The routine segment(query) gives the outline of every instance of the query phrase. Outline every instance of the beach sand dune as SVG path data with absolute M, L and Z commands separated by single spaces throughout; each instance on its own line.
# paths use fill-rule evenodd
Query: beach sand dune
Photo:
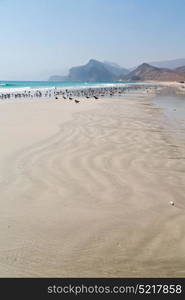
M 0 223 L 0 276 L 27 277 L 35 276 L 68 277 L 185 277 L 185 169 L 184 148 L 171 135 L 161 110 L 153 106 L 150 100 L 144 95 L 134 94 L 123 98 L 105 99 L 93 104 L 82 102 L 78 106 L 74 103 L 31 103 L 1 104 L 1 128 L 4 134 L 0 139 L 1 172 Z M 170 205 L 170 201 L 175 202 L 174 206 Z

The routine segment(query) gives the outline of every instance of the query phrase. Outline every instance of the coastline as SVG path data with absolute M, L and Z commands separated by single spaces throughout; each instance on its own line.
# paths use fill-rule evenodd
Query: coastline
M 1 205 L 0 270 L 0 277 L 147 277 L 185 277 L 184 264 L 185 259 L 184 216 L 184 200 L 185 188 L 184 175 L 185 167 L 184 160 L 179 159 L 184 151 L 164 128 L 162 110 L 155 107 L 149 99 L 154 95 L 140 90 L 130 92 L 121 97 L 103 98 L 98 101 L 89 101 L 82 99 L 80 105 L 62 100 L 58 102 L 53 99 L 44 101 L 30 101 L 4 102 L 0 103 L 1 126 L 2 134 L 0 138 L 1 148 L 0 153 Z M 175 202 L 174 208 L 169 204 L 170 200 Z
M 38 99 L 49 99 L 53 98 L 57 95 L 63 95 L 66 91 L 76 94 L 74 93 L 88 92 L 89 90 L 94 91 L 102 90 L 103 91 L 109 91 L 112 89 L 116 89 L 125 90 L 128 88 L 156 87 L 156 83 L 142 82 L 121 82 L 117 83 L 113 82 L 106 83 L 100 82 L 83 82 L 71 83 L 71 85 L 67 85 L 61 86 L 57 84 L 63 84 L 63 82 L 49 82 L 53 84 L 50 86 L 32 86 L 13 87 L 9 86 L 8 88 L 0 88 L 0 100 L 16 100 L 25 99 L 29 100 Z M 157 82 L 157 86 L 159 85 Z
M 0 102 L 6 100 L 12 100 L 10 101 L 19 100 L 35 100 L 37 99 L 42 100 L 46 100 L 54 98 L 61 95 L 66 96 L 67 91 L 67 98 L 70 94 L 76 97 L 82 96 L 86 93 L 88 94 L 89 92 L 94 93 L 100 96 L 102 91 L 106 97 L 112 91 L 114 91 L 114 94 L 120 90 L 121 94 L 122 94 L 130 89 L 152 89 L 156 90 L 155 92 L 159 91 L 164 88 L 169 88 L 172 90 L 176 91 L 176 94 L 185 94 L 185 83 L 174 81 L 164 82 L 166 81 L 154 81 L 150 80 L 141 82 L 140 81 L 130 82 L 121 82 L 117 83 L 113 82 L 106 83 L 98 82 L 80 82 L 73 83 L 71 82 L 69 86 L 59 86 L 64 82 L 50 82 L 53 86 L 25 86 L 19 87 L 15 85 L 15 87 L 11 87 L 11 85 L 7 87 L 0 88 Z

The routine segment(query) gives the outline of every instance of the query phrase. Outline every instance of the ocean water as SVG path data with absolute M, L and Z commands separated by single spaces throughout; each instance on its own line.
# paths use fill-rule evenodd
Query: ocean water
M 124 83 L 100 82 L 67 82 L 49 81 L 0 81 L 0 89 L 6 89 L 11 88 L 15 89 L 16 88 L 40 88 L 47 88 L 60 87 L 58 88 L 67 87 L 82 87 L 87 86 L 91 87 L 96 86 L 102 86 L 106 85 L 109 86 L 115 84 L 124 84 Z
M 0 81 L 0 101 L 8 100 L 12 101 L 20 99 L 22 100 L 37 99 L 49 99 L 52 97 L 54 97 L 63 90 L 67 89 L 76 90 L 74 89 L 80 90 L 88 88 L 108 88 L 118 86 L 127 87 L 133 85 L 146 84 L 148 83 L 118 82 L 74 82 L 42 81 Z
M 30 97 L 36 99 L 40 98 L 41 99 L 45 99 L 56 96 L 55 95 L 55 91 L 56 92 L 67 89 L 71 89 L 76 90 L 74 89 L 97 88 L 103 87 L 122 86 L 129 86 L 136 83 L 120 82 L 69 82 L 47 81 L 0 81 L 0 100 L 16 100 L 18 94 L 18 99 L 30 99 Z M 40 91 L 42 96 L 38 96 L 38 91 Z
M 48 81 L 0 81 L 0 93 L 11 91 L 21 90 L 34 89 L 41 89 L 66 88 L 74 88 L 103 87 L 108 87 L 118 85 L 128 85 L 136 84 L 136 83 L 133 82 L 82 82 L 68 82 Z M 145 83 L 137 83 L 137 84 L 147 84 Z

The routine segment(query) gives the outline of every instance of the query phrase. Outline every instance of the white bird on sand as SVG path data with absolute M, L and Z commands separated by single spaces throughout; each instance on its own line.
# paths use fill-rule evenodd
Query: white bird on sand
M 173 207 L 174 206 L 174 202 L 172 201 L 170 201 L 170 203 Z

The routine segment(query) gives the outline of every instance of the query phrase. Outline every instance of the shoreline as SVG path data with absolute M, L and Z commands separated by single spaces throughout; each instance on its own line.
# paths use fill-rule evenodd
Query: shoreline
M 148 83 L 120 83 L 118 84 L 113 83 L 109 84 L 102 84 L 91 86 L 85 85 L 87 86 L 56 87 L 34 88 L 30 88 L 26 87 L 16 88 L 0 89 L 0 100 L 17 100 L 24 99 L 22 100 L 43 99 L 49 99 L 54 98 L 58 96 L 62 96 L 66 97 L 73 96 L 78 97 L 83 95 L 84 96 L 88 95 L 89 96 L 98 95 L 99 97 L 102 93 L 104 97 L 105 96 L 117 93 L 122 94 L 128 90 L 133 89 L 156 88 L 157 87 L 153 82 L 152 84 Z
M 30 88 L 26 87 L 16 88 L 10 88 L 6 89 L 4 88 L 0 89 L 0 103 L 4 101 L 11 101 L 15 100 L 16 102 L 20 100 L 25 100 L 29 101 L 36 100 L 41 100 L 58 99 L 58 97 L 62 97 L 65 99 L 72 100 L 71 97 L 76 97 L 77 99 L 81 97 L 91 98 L 95 96 L 95 97 L 116 96 L 120 96 L 130 91 L 145 90 L 145 92 L 153 90 L 154 93 L 159 93 L 163 89 L 169 89 L 174 90 L 176 94 L 180 94 L 185 95 L 185 83 L 173 82 L 145 81 L 147 82 L 124 83 L 120 83 L 102 84 L 91 86 L 85 85 L 85 86 L 53 87 L 46 87 Z
M 164 128 L 162 109 L 155 107 L 149 99 L 154 95 L 151 89 L 148 93 L 141 89 L 127 93 L 123 96 L 103 97 L 97 100 L 80 99 L 80 105 L 64 100 L 33 101 L 1 102 L 1 127 L 4 131 L 0 138 L 1 148 L 0 153 L 1 215 L 0 222 L 2 233 L 0 239 L 0 277 L 181 277 L 185 275 L 184 266 L 185 257 L 184 218 L 184 203 L 185 185 L 183 173 L 185 169 L 184 161 L 178 159 L 184 151 Z M 170 206 L 169 201 L 174 201 L 175 207 Z

